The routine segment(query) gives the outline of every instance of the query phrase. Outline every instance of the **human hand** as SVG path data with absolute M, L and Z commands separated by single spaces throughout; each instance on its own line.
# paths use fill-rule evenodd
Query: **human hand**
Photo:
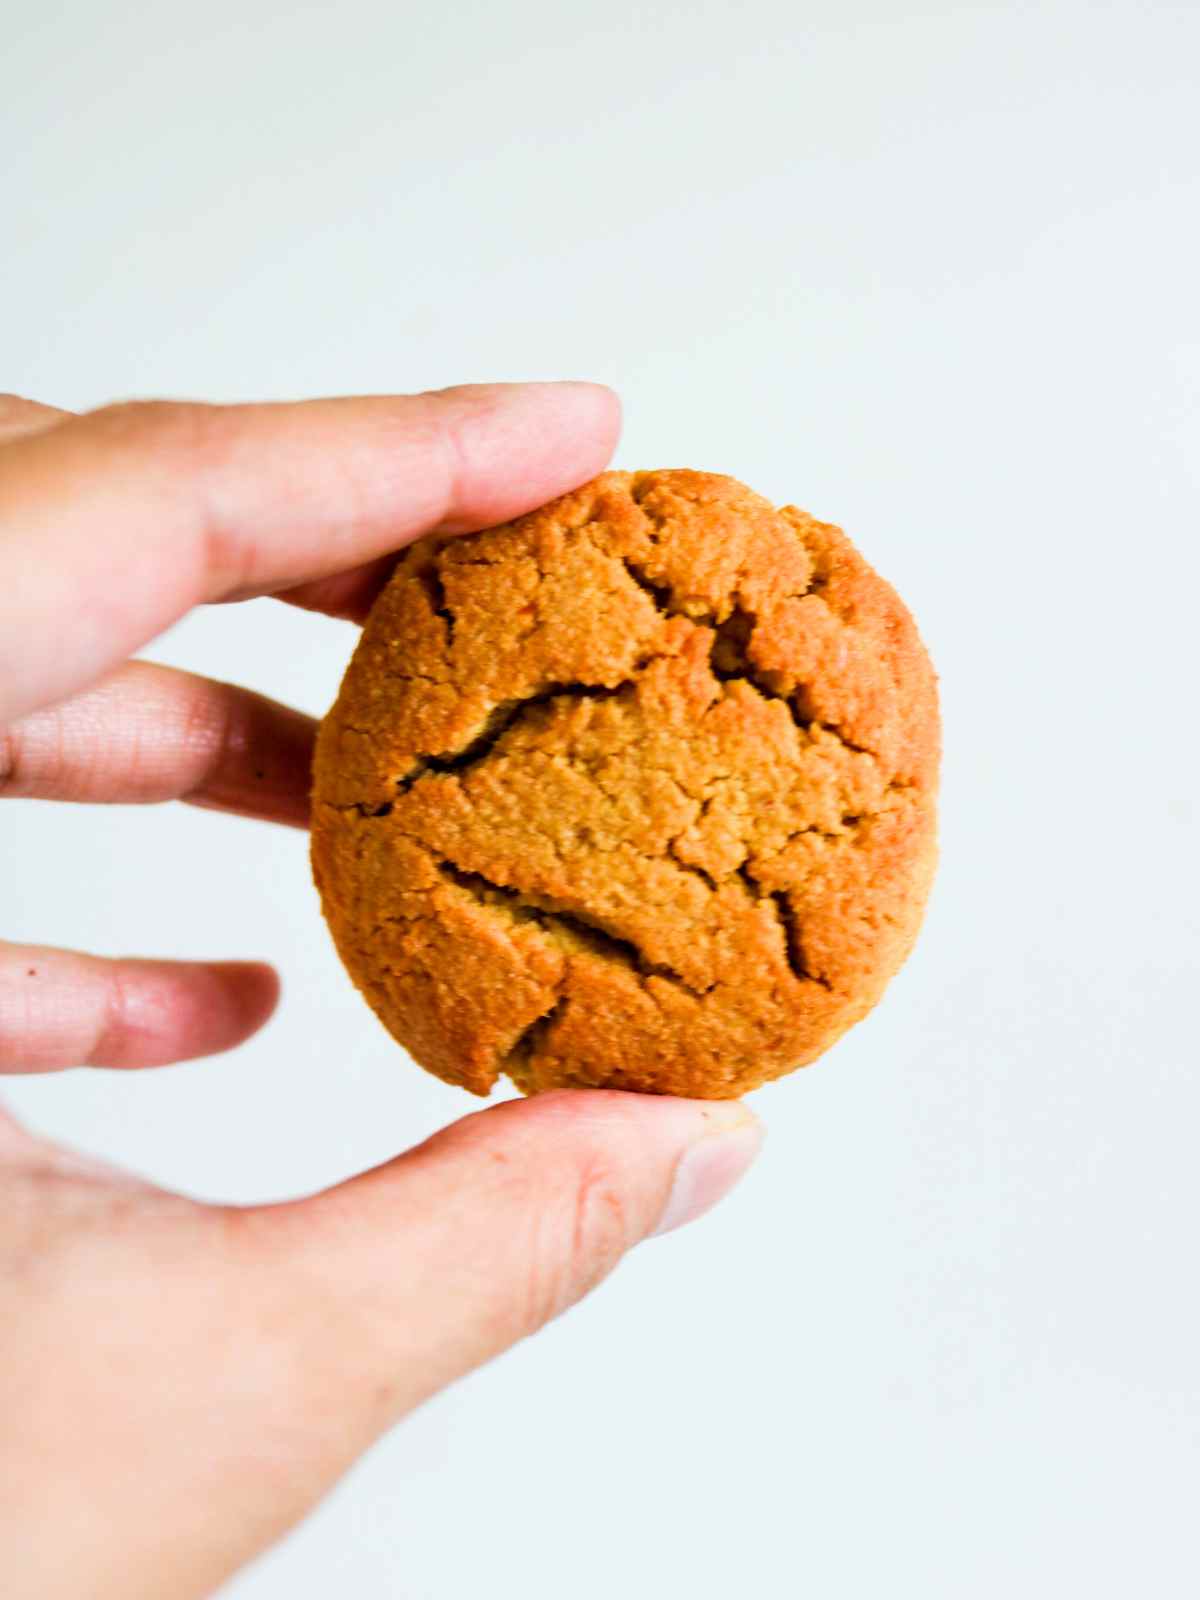
M 591 1288 L 636 1240 L 697 1215 L 734 1183 L 757 1148 L 758 1124 L 741 1106 L 576 1090 L 507 1104 L 465 1118 L 416 1149 L 317 1196 L 268 1207 L 205 1206 L 141 1182 L 0 1121 L 0 1540 L 9 1600 L 176 1600 L 205 1594 L 302 1516 L 379 1433 L 434 1391 L 540 1326 Z M 121 405 L 78 418 L 24 401 L 0 400 L 0 794 L 118 803 L 174 799 L 303 826 L 313 722 L 247 690 L 126 658 L 194 605 L 265 595 L 359 621 L 389 572 L 389 552 L 433 528 L 464 532 L 519 514 L 594 474 L 608 458 L 618 427 L 613 396 L 589 385 L 463 388 L 430 395 L 251 407 Z M 149 1067 L 230 1048 L 263 1024 L 277 999 L 273 971 L 257 963 L 105 960 L 55 949 L 0 945 L 0 1072 Z

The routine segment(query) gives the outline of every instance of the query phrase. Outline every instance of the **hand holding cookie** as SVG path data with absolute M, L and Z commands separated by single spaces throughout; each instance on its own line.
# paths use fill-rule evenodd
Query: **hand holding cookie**
M 195 1204 L 48 1143 L 0 1115 L 0 1248 L 8 1265 L 0 1308 L 0 1457 L 5 1587 L 37 1596 L 204 1594 L 299 1519 L 382 1430 L 441 1386 L 536 1328 L 595 1284 L 636 1240 L 694 1218 L 734 1183 L 757 1149 L 758 1124 L 739 1104 L 576 1089 L 497 1106 L 329 1192 L 281 1205 L 243 1209 Z M 618 431 L 613 396 L 586 384 L 457 389 L 434 395 L 256 407 L 124 406 L 77 417 L 19 400 L 0 403 L 0 794 L 126 804 L 175 799 L 298 826 L 308 821 L 313 722 L 247 690 L 127 658 L 193 606 L 265 594 L 359 621 L 391 578 L 397 549 L 431 537 L 386 596 L 370 645 L 417 669 L 449 625 L 437 616 L 435 581 L 457 584 L 441 541 L 517 518 L 596 476 Z M 480 1088 L 504 1055 L 526 1089 L 570 1080 L 570 1004 L 586 995 L 579 1019 L 595 1018 L 596 984 L 626 971 L 585 917 L 607 916 L 594 888 L 580 888 L 576 930 L 557 880 L 477 882 L 514 844 L 513 813 L 541 761 L 549 784 L 560 762 L 610 759 L 573 718 L 592 709 L 572 685 L 615 690 L 598 726 L 613 732 L 636 696 L 612 662 L 593 671 L 543 653 L 538 684 L 543 721 L 514 722 L 490 758 L 507 776 L 459 772 L 455 785 L 495 781 L 496 821 L 468 851 L 462 802 L 446 812 L 461 841 L 424 831 L 418 859 L 390 878 L 389 896 L 437 890 L 426 957 L 467 955 L 494 981 L 516 949 L 532 974 L 489 1031 L 477 1003 L 462 1030 L 438 1010 L 413 1049 L 446 1075 L 461 1044 L 461 1081 Z M 141 1069 L 230 1048 L 263 1023 L 277 999 L 274 973 L 259 963 L 98 958 L 55 948 L 0 945 L 0 1073 L 43 1072 L 86 1065 Z M 416 809 L 434 785 L 440 751 L 456 762 L 492 723 L 516 666 L 473 684 L 462 656 L 450 668 L 424 724 L 408 698 L 396 709 L 408 766 L 396 772 Z M 667 676 L 692 659 L 696 685 L 708 671 L 686 617 L 669 616 L 631 580 L 624 598 L 641 652 L 660 651 Z M 576 1080 L 710 1092 L 702 1075 L 650 1082 L 644 1019 L 636 1068 L 621 1079 L 608 1057 L 580 1053 Z M 679 872 L 709 872 L 720 833 L 716 807 L 709 832 L 699 813 L 674 845 Z M 765 878 L 755 923 L 783 978 L 784 955 Z M 503 598 L 533 634 L 542 601 L 515 588 Z M 526 531 L 489 538 L 519 577 Z M 630 753 L 615 771 L 614 806 L 631 789 Z M 678 1032 L 664 1045 L 664 1060 L 679 1060 Z M 603 492 L 618 501 L 630 493 L 617 478 Z M 411 1015 L 417 980 L 394 1014 Z M 561 1027 L 549 1016 L 562 983 Z M 414 609 L 410 639 L 395 628 Z M 546 675 L 565 684 L 561 707 Z

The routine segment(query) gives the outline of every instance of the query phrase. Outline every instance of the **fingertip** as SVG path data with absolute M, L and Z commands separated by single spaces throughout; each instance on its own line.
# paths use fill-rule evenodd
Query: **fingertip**
M 601 453 L 596 470 L 600 470 L 608 464 L 620 438 L 623 421 L 623 409 L 621 399 L 615 390 L 606 385 L 582 380 L 564 380 L 547 386 L 569 396 L 571 404 L 578 409 L 582 434 L 596 441 L 596 447 Z
M 715 1123 L 688 1147 L 678 1161 L 664 1206 L 649 1237 L 662 1235 L 697 1220 L 721 1201 L 742 1179 L 758 1155 L 765 1135 L 764 1125 L 752 1114 L 747 1112 L 741 1117 Z
M 617 392 L 608 385 L 591 380 L 577 379 L 561 379 L 548 382 L 531 383 L 526 387 L 547 391 L 549 397 L 560 404 L 566 402 L 578 407 L 582 415 L 591 421 L 598 429 L 607 431 L 614 441 L 619 434 L 622 420 L 622 403 Z
M 618 429 L 621 418 L 621 402 L 616 392 L 609 385 L 591 380 L 573 378 L 545 380 L 535 379 L 475 384 L 459 384 L 427 392 L 427 397 L 443 401 L 457 401 L 482 411 L 490 411 L 500 407 L 524 406 L 561 413 L 569 408 L 577 412 L 580 421 L 589 420 L 610 430 Z
M 536 1176 L 539 1184 L 556 1171 L 560 1185 L 569 1188 L 584 1175 L 605 1172 L 626 1197 L 635 1240 L 675 1229 L 701 1216 L 739 1182 L 759 1151 L 766 1131 L 758 1116 L 739 1100 L 701 1100 L 618 1091 L 567 1088 L 502 1103 L 468 1115 L 435 1136 L 414 1155 L 439 1157 L 451 1151 L 469 1163 L 501 1153 L 518 1172 Z
M 711 1209 L 734 1188 L 754 1162 L 765 1138 L 765 1127 L 756 1114 L 741 1101 L 698 1100 L 615 1091 L 559 1089 L 533 1097 L 513 1110 L 536 1140 L 574 1146 L 582 1169 L 593 1163 L 598 1154 L 626 1165 L 631 1183 L 657 1185 L 657 1204 L 646 1211 L 642 1237 L 653 1237 L 687 1225 Z
M 507 1115 L 529 1123 L 556 1122 L 564 1126 L 587 1126 L 594 1130 L 619 1131 L 622 1127 L 652 1136 L 673 1148 L 683 1141 L 746 1126 L 762 1127 L 759 1117 L 740 1100 L 709 1100 L 604 1089 L 556 1088 L 496 1106 L 474 1114 L 477 1119 Z
M 442 532 L 467 532 L 509 520 L 579 486 L 602 471 L 610 460 L 620 432 L 620 404 L 615 393 L 604 385 L 576 380 L 467 386 L 442 391 L 434 398 L 443 417 L 456 463 L 447 509 L 439 524 Z
M 619 439 L 622 425 L 622 403 L 616 391 L 607 385 L 587 380 L 567 379 L 534 384 L 528 386 L 542 392 L 543 402 L 551 407 L 561 422 L 566 420 L 568 411 L 580 442 L 592 441 L 596 449 L 602 452 L 595 471 L 608 463 Z
M 90 1055 L 88 1065 L 119 1069 L 154 1067 L 221 1053 L 242 1043 L 262 1027 L 276 1008 L 280 991 L 279 976 L 269 964 L 253 961 L 179 962 L 132 960 L 114 964 L 115 999 L 109 1008 L 109 1022 Z
M 278 971 L 270 964 L 262 961 L 236 960 L 211 963 L 210 969 L 224 985 L 226 999 L 234 1022 L 244 1030 L 240 1037 L 248 1037 L 262 1027 L 276 1011 L 281 994 L 282 984 Z
M 605 450 L 604 461 L 608 459 L 619 437 L 622 418 L 621 402 L 615 390 L 605 384 L 583 379 L 561 379 L 549 381 L 533 381 L 514 386 L 521 390 L 529 403 L 549 413 L 560 426 L 568 425 L 581 441 L 590 440 Z

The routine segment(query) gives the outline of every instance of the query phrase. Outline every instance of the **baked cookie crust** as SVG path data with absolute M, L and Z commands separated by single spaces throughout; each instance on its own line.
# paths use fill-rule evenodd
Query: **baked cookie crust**
M 311 859 L 325 915 L 348 972 L 391 1034 L 431 1073 L 483 1096 L 504 1073 L 523 1091 L 595 1086 L 711 1098 L 731 1098 L 814 1060 L 872 1007 L 914 943 L 934 869 L 939 722 L 935 677 L 909 612 L 837 528 L 769 502 L 729 477 L 674 470 L 608 474 L 507 525 L 466 536 L 425 539 L 406 550 L 374 608 L 317 741 Z

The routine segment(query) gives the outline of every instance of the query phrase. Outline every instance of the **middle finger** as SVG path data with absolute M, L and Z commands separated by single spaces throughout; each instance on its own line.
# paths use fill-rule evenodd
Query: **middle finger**
M 32 713 L 0 731 L 0 796 L 108 803 L 146 803 L 177 799 L 246 816 L 303 827 L 308 824 L 312 748 L 317 724 L 312 718 L 244 688 L 147 662 L 133 661 L 118 669 L 93 687 L 50 708 Z

